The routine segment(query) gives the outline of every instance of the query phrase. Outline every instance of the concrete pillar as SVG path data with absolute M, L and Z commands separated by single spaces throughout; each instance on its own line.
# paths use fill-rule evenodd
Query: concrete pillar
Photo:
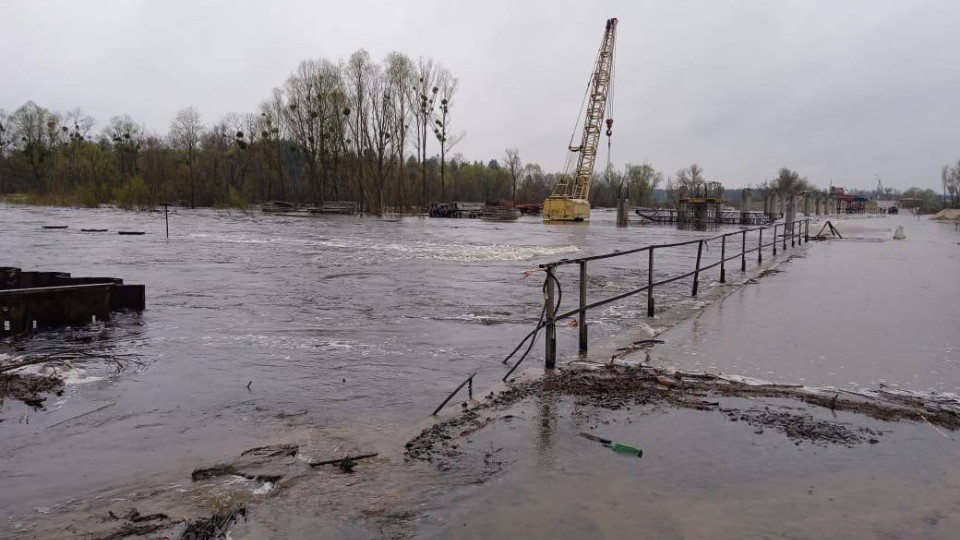
M 811 195 L 806 192 L 803 196 L 804 215 L 808 217 L 812 215 L 812 206 L 813 200 Z
M 764 197 L 764 206 L 763 211 L 765 216 L 769 215 L 770 211 L 770 203 L 771 195 L 767 193 Z
M 617 201 L 617 219 L 616 217 L 617 226 L 627 226 L 628 222 L 628 199 L 621 199 Z
M 741 201 L 741 208 L 740 223 L 745 224 L 749 223 L 750 212 L 752 209 L 752 192 L 749 188 L 742 190 Z
M 796 205 L 797 195 L 788 195 L 784 197 L 786 206 L 785 211 L 785 234 L 791 234 L 793 230 L 793 226 L 791 222 L 796 219 Z

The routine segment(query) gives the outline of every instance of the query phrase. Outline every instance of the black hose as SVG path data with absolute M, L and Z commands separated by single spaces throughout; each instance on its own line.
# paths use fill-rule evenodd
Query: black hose
M 544 305 L 540 315 L 537 327 L 526 336 L 508 356 L 504 359 L 503 363 L 506 364 L 516 353 L 529 338 L 530 342 L 524 353 L 502 379 L 504 382 L 514 372 L 530 353 L 536 340 L 536 336 L 540 329 L 546 326 L 544 320 L 546 305 Z M 562 287 L 556 277 L 548 269 L 546 278 L 542 287 L 542 292 L 546 291 L 548 280 L 552 279 L 558 290 L 557 301 L 554 307 L 554 314 L 558 313 L 562 300 Z

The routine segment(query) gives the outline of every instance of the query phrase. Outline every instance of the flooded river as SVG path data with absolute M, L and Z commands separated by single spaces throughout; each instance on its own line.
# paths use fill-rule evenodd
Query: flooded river
M 36 411 L 10 400 L 0 408 L 0 507 L 26 512 L 110 488 L 166 482 L 189 473 L 192 468 L 237 452 L 291 429 L 319 426 L 387 449 L 401 446 L 405 436 L 468 374 L 478 369 L 477 387 L 486 387 L 504 375 L 501 360 L 534 324 L 542 306 L 542 274 L 523 275 L 541 262 L 706 235 L 667 227 L 616 229 L 612 213 L 596 211 L 590 226 L 546 226 L 532 217 L 512 223 L 414 218 L 330 217 L 311 219 L 208 210 L 178 210 L 170 214 L 170 240 L 165 239 L 163 213 L 0 206 L 0 264 L 32 270 L 69 272 L 76 276 L 109 276 L 147 285 L 147 311 L 79 331 L 46 332 L 17 344 L 28 351 L 91 341 L 106 355 L 137 359 L 118 372 L 113 364 L 90 362 L 70 372 L 65 394 L 49 398 L 46 409 Z M 590 294 L 610 295 L 636 286 L 642 274 L 636 259 L 591 267 Z M 644 300 L 613 305 L 591 316 L 592 341 L 643 322 Z M 667 274 L 690 270 L 696 247 L 657 258 L 658 271 Z M 688 301 L 688 283 L 663 288 L 659 308 Z M 575 328 L 561 331 L 561 351 L 575 351 Z M 146 236 L 118 236 L 116 230 L 146 230 Z M 542 363 L 542 348 L 538 342 L 530 365 Z M 80 228 L 107 228 L 109 233 L 81 233 Z M 575 291 L 565 291 L 564 308 L 570 307 Z M 67 230 L 43 230 L 42 225 L 69 225 Z M 6 343 L 0 353 L 15 354 Z
M 715 413 L 651 410 L 599 411 L 568 398 L 523 403 L 489 429 L 462 442 L 477 467 L 449 472 L 425 463 L 403 463 L 403 445 L 427 425 L 432 409 L 469 374 L 478 371 L 476 388 L 487 389 L 505 374 L 500 361 L 535 324 L 542 306 L 542 273 L 530 271 L 540 262 L 715 235 L 666 227 L 615 228 L 612 213 L 595 211 L 590 226 L 546 226 L 531 217 L 512 223 L 414 218 L 347 217 L 301 218 L 208 210 L 178 210 L 170 215 L 171 238 L 165 239 L 163 213 L 0 206 L 0 265 L 86 276 L 109 276 L 147 285 L 147 310 L 80 329 L 60 330 L 0 343 L 4 360 L 57 347 L 81 346 L 118 362 L 85 362 L 63 372 L 67 390 L 37 411 L 11 399 L 0 405 L 0 506 L 4 512 L 0 533 L 67 530 L 84 510 L 99 524 L 105 512 L 91 502 L 164 500 L 161 511 L 200 496 L 189 480 L 192 469 L 232 459 L 251 447 L 286 441 L 299 443 L 300 460 L 378 451 L 382 459 L 355 476 L 301 466 L 279 496 L 260 500 L 251 520 L 237 525 L 236 538 L 366 537 L 416 533 L 440 537 L 619 536 L 625 530 L 646 530 L 650 537 L 715 537 L 719 526 L 727 537 L 821 537 L 837 531 L 945 538 L 944 516 L 960 511 L 952 436 L 920 423 L 895 430 L 873 419 L 866 424 L 884 433 L 881 444 L 862 444 L 855 449 L 800 446 L 769 429 L 765 432 Z M 906 217 L 842 222 L 853 241 L 811 245 L 774 274 L 736 286 L 718 287 L 716 269 L 703 277 L 700 300 L 691 299 L 688 279 L 657 291 L 658 319 L 645 318 L 645 297 L 631 298 L 590 313 L 590 344 L 622 343 L 626 336 L 648 336 L 680 319 L 669 314 L 698 312 L 708 298 L 734 294 L 666 333 L 653 358 L 657 362 L 787 382 L 860 387 L 884 383 L 917 390 L 957 391 L 957 369 L 957 234 L 949 227 Z M 590 264 L 590 300 L 626 291 L 646 280 L 646 257 L 625 257 Z M 611 459 L 607 451 L 577 435 L 585 429 L 643 446 L 648 454 L 641 462 Z M 658 254 L 657 279 L 691 270 L 697 246 Z M 574 307 L 576 268 L 563 270 L 563 310 Z M 562 358 L 575 354 L 577 328 L 561 327 L 558 339 Z M 878 291 L 874 297 L 851 293 L 859 272 Z M 857 269 L 858 259 L 889 261 L 882 269 Z M 719 259 L 719 247 L 712 242 L 704 252 L 704 266 Z M 901 221 L 909 239 L 883 242 Z M 542 365 L 542 342 L 536 343 L 528 366 Z M 146 230 L 146 236 L 116 236 L 115 230 Z M 110 228 L 110 233 L 81 233 L 80 228 Z M 69 225 L 69 229 L 43 230 L 43 225 Z M 842 412 L 840 421 L 864 422 Z

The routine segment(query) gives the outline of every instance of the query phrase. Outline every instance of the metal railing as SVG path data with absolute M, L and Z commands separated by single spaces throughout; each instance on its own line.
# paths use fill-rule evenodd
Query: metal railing
M 719 283 L 726 283 L 726 262 L 740 258 L 740 270 L 745 273 L 747 266 L 747 255 L 756 252 L 758 266 L 763 260 L 763 249 L 772 246 L 773 257 L 777 255 L 779 242 L 786 251 L 788 238 L 792 247 L 809 241 L 809 218 L 785 223 L 744 229 L 711 237 L 667 244 L 652 245 L 629 250 L 540 264 L 540 268 L 546 272 L 544 317 L 540 327 L 546 328 L 545 362 L 548 369 L 554 368 L 556 361 L 556 322 L 578 315 L 579 343 L 579 352 L 588 352 L 588 335 L 586 317 L 587 311 L 643 292 L 647 292 L 647 317 L 653 317 L 655 312 L 654 288 L 692 277 L 692 296 L 697 297 L 701 273 L 720 266 Z M 587 303 L 587 266 L 589 262 L 643 253 L 648 252 L 646 285 L 591 303 Z M 654 281 L 655 253 L 661 250 L 693 245 L 698 245 L 695 269 L 689 272 L 658 281 Z M 558 267 L 579 264 L 579 307 L 557 314 L 556 294 L 557 282 L 555 272 Z M 701 266 L 704 244 L 716 240 L 721 240 L 721 260 L 705 266 Z M 733 255 L 727 256 L 728 238 L 740 236 L 740 252 Z M 747 235 L 757 231 L 757 242 L 755 247 L 747 249 Z M 773 240 L 767 243 L 763 241 L 763 231 L 773 228 Z M 782 234 L 776 234 L 779 228 Z
M 478 372 L 474 372 L 450 393 L 444 401 L 436 408 L 432 414 L 432 416 L 436 416 L 451 399 L 466 385 L 468 388 L 468 399 L 473 400 L 473 380 L 477 373 Z

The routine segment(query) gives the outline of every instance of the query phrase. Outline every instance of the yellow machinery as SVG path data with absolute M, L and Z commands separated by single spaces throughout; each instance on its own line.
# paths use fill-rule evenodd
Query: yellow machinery
M 573 146 L 571 137 L 570 151 L 577 154 L 576 167 L 572 174 L 565 171 L 553 188 L 552 194 L 544 201 L 542 212 L 544 221 L 589 221 L 590 214 L 589 192 L 601 130 L 607 105 L 608 91 L 611 93 L 617 18 L 607 19 L 605 30 L 585 99 L 587 104 L 580 146 Z M 608 138 L 611 134 L 613 119 L 609 117 L 606 121 Z

